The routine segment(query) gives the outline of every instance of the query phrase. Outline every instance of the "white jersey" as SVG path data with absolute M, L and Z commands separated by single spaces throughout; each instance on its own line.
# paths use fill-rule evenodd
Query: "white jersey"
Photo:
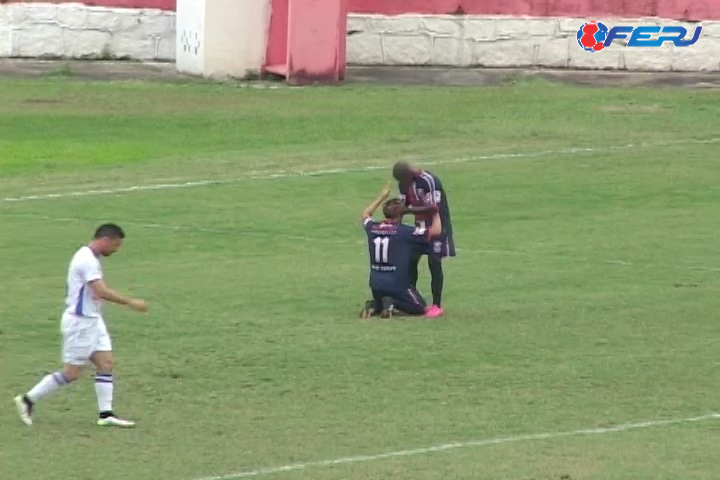
M 77 251 L 70 262 L 67 278 L 67 286 L 66 309 L 64 313 L 78 317 L 101 318 L 101 300 L 94 297 L 88 283 L 103 278 L 102 271 L 99 259 L 88 246 L 84 246 Z

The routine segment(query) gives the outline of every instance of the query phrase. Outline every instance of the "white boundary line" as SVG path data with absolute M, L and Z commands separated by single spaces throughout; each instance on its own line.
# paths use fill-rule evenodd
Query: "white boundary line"
M 173 183 L 162 183 L 103 189 L 95 189 L 75 191 L 0 198 L 1 203 L 11 203 L 90 196 L 106 195 L 158 190 L 177 189 L 234 183 L 250 179 L 272 179 L 296 177 L 319 176 L 376 171 L 390 168 L 388 164 L 356 167 L 301 171 L 253 172 L 245 176 L 227 179 L 210 179 Z M 502 153 L 433 161 L 419 162 L 420 164 L 429 166 L 493 160 L 547 157 L 557 155 L 588 154 L 638 149 L 639 148 L 653 148 L 677 145 L 698 144 L 708 144 L 720 142 L 720 137 L 702 140 L 698 139 L 690 139 L 653 143 L 642 143 L 603 147 L 571 148 L 530 152 Z
M 509 443 L 525 442 L 567 437 L 597 435 L 663 426 L 706 421 L 720 419 L 720 413 L 711 413 L 705 415 L 680 419 L 657 420 L 624 424 L 602 428 L 592 428 L 561 432 L 542 433 L 483 439 L 471 441 L 450 443 L 408 450 L 401 450 L 371 455 L 344 457 L 335 459 L 292 464 L 270 468 L 232 473 L 224 475 L 198 478 L 194 480 L 230 480 L 263 476 L 318 467 L 326 467 L 354 463 L 369 462 L 383 459 L 421 455 L 463 448 L 488 446 Z

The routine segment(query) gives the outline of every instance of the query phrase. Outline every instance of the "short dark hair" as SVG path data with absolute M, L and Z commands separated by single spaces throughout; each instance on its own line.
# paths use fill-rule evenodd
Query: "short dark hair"
M 125 234 L 121 227 L 116 224 L 112 223 L 108 223 L 102 225 L 97 228 L 94 235 L 94 239 L 106 238 L 117 239 L 125 239 Z
M 404 205 L 403 201 L 398 198 L 392 198 L 394 199 L 387 200 L 383 206 L 383 214 L 386 219 L 392 219 L 402 217 L 404 213 Z
M 399 161 L 394 164 L 393 169 L 393 177 L 397 180 L 401 180 L 407 177 L 412 168 L 408 162 L 403 161 Z

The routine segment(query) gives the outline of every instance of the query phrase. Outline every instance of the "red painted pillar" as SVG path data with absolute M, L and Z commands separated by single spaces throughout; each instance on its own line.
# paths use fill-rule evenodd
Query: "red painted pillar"
M 344 80 L 346 64 L 347 8 L 347 0 L 273 0 L 264 71 L 285 76 L 288 82 L 295 85 L 314 83 L 333 84 Z

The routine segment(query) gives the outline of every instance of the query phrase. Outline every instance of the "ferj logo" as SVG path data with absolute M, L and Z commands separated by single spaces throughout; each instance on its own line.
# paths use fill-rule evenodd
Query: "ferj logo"
M 637 27 L 629 26 L 616 26 L 609 29 L 605 24 L 593 21 L 581 25 L 577 33 L 577 40 L 580 47 L 589 52 L 601 51 L 612 44 L 614 40 L 627 39 L 626 47 L 660 47 L 664 43 L 669 41 L 678 47 L 685 47 L 695 44 L 698 40 L 702 31 L 702 26 L 697 26 L 691 39 L 687 40 L 687 29 L 681 26 L 641 26 Z M 658 33 L 662 34 L 653 38 Z

